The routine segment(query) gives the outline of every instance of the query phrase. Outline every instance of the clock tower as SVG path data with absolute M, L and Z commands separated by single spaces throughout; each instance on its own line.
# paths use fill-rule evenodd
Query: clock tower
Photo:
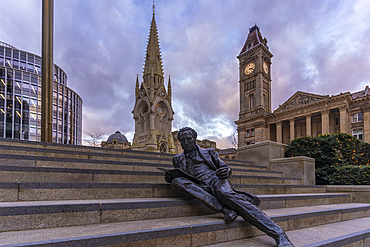
M 144 65 L 143 74 L 143 80 L 139 85 L 139 80 L 138 75 L 136 80 L 135 97 L 135 105 L 132 112 L 135 123 L 135 132 L 132 147 L 133 150 L 141 150 L 168 153 L 175 153 L 175 148 L 172 133 L 172 123 L 174 114 L 171 101 L 172 94 L 170 77 L 168 80 L 167 91 L 164 84 L 164 76 L 157 29 L 153 3 L 153 15 L 151 24 Z
M 256 143 L 268 140 L 268 131 L 267 118 L 271 113 L 271 59 L 273 55 L 271 54 L 267 45 L 267 39 L 262 37 L 259 26 L 255 25 L 249 29 L 249 33 L 246 41 L 238 57 L 239 61 L 240 106 L 239 119 L 235 122 L 238 127 L 238 145 L 239 147 Z

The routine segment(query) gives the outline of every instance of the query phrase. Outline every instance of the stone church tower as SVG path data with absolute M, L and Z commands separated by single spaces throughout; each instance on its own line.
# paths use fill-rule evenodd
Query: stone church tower
M 132 149 L 168 153 L 175 153 L 175 148 L 172 133 L 172 124 L 174 112 L 173 112 L 171 100 L 172 95 L 170 77 L 168 81 L 167 91 L 164 85 L 164 75 L 158 37 L 157 27 L 155 19 L 154 6 L 153 4 L 153 14 L 147 47 L 143 73 L 143 80 L 139 85 L 139 78 L 136 79 L 135 98 L 135 104 L 133 112 L 133 117 L 135 121 L 135 132 L 132 147 Z
M 237 58 L 239 59 L 240 106 L 239 119 L 235 122 L 238 127 L 238 143 L 239 147 L 268 140 L 267 119 L 271 112 L 271 74 L 270 70 L 272 54 L 269 51 L 266 38 L 262 38 L 259 27 L 256 25 L 249 29 L 249 33 L 246 41 L 240 53 Z

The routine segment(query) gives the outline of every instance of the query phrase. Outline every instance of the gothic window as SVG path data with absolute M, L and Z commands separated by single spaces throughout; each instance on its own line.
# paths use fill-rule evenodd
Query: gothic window
M 254 100 L 254 96 L 252 93 L 249 97 L 249 106 L 250 110 L 254 108 L 254 102 L 255 104 Z
M 167 147 L 166 143 L 161 143 L 160 148 L 160 152 L 162 153 L 166 153 L 167 151 Z

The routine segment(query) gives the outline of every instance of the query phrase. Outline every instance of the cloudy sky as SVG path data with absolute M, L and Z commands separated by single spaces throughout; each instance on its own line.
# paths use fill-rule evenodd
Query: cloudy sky
M 366 0 L 229 0 L 156 0 L 156 18 L 163 61 L 166 84 L 170 74 L 172 83 L 174 116 L 173 131 L 187 125 L 197 129 L 200 139 L 216 140 L 220 148 L 230 148 L 229 136 L 237 129 L 234 122 L 238 117 L 239 108 L 238 55 L 252 26 L 256 23 L 267 40 L 272 54 L 272 108 L 275 109 L 298 90 L 323 95 L 334 95 L 343 92 L 354 92 L 364 89 L 370 82 L 370 1 Z M 83 132 L 95 131 L 109 135 L 119 129 L 132 142 L 134 130 L 134 122 L 131 112 L 134 106 L 134 92 L 137 73 L 142 79 L 142 70 L 152 14 L 152 0 L 54 0 L 54 61 L 68 74 L 68 86 L 83 98 Z M 41 0 L 0 0 L 1 17 L 0 40 L 23 50 L 41 55 Z

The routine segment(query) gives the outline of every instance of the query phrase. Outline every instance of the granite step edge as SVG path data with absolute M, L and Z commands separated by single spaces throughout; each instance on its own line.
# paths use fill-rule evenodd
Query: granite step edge
M 142 241 L 161 240 L 169 241 L 169 238 L 173 238 L 177 241 L 185 236 L 184 240 L 188 241 L 195 246 L 201 245 L 192 243 L 192 241 L 206 241 L 202 244 L 206 244 L 207 239 L 199 239 L 212 232 L 227 234 L 227 238 L 231 240 L 261 235 L 261 233 L 252 229 L 245 231 L 243 237 L 238 230 L 247 227 L 252 227 L 242 219 L 238 219 L 234 222 L 230 224 L 225 224 L 222 219 L 222 215 L 217 214 L 208 216 L 185 217 L 153 220 L 125 223 L 110 223 L 102 225 L 96 224 L 85 226 L 80 226 L 44 229 L 35 230 L 17 231 L 17 237 L 22 236 L 24 242 L 13 245 L 8 241 L 5 246 L 50 246 L 50 244 L 56 244 L 59 246 L 69 246 L 74 245 L 79 246 L 83 245 L 90 246 L 100 246 Z M 279 224 L 286 230 L 292 230 L 299 229 L 299 226 L 292 224 L 288 226 L 288 221 L 317 217 L 317 211 L 314 206 L 312 211 L 297 213 L 274 215 L 270 216 L 275 222 Z M 31 235 L 38 235 L 49 236 L 49 239 L 41 239 L 35 240 L 35 237 L 30 241 L 24 239 Z M 321 210 L 321 216 L 330 214 L 341 209 L 337 208 L 332 210 Z M 60 237 L 47 233 L 58 231 L 70 237 Z M 11 240 L 9 235 L 14 237 L 14 232 L 2 233 L 4 239 Z M 322 218 L 320 222 L 316 221 L 317 225 L 328 223 Z M 122 232 L 121 228 L 127 229 Z M 82 230 L 82 235 L 78 232 Z

